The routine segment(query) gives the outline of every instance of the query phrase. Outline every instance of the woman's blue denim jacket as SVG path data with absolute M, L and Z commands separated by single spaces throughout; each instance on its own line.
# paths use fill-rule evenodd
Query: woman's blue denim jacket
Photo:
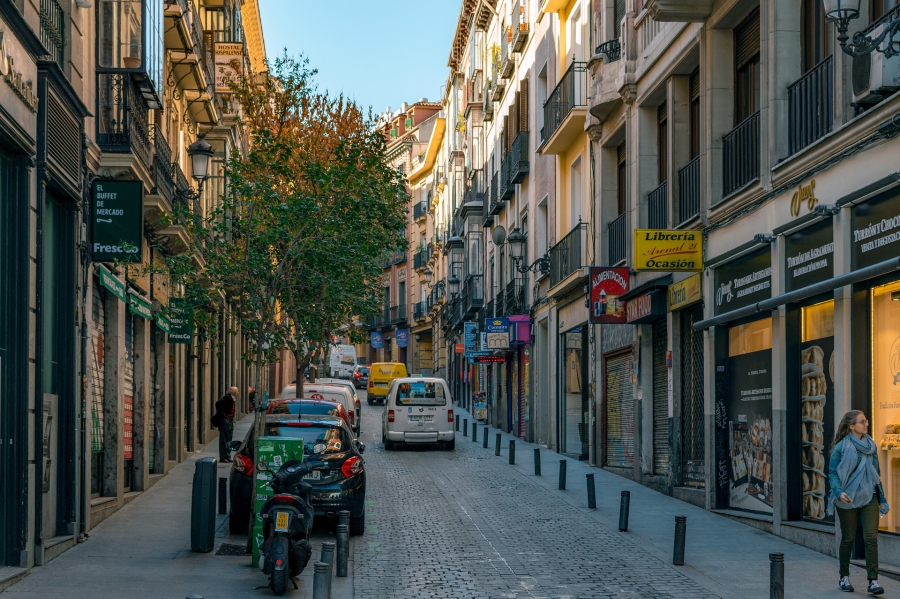
M 829 463 L 829 473 L 828 478 L 831 490 L 835 497 L 839 497 L 843 491 L 840 481 L 836 471 L 842 459 L 843 447 L 843 440 L 833 447 Z M 878 503 L 882 504 L 887 502 L 880 479 L 876 487 Z M 879 461 L 876 453 L 875 466 L 880 478 L 880 468 Z

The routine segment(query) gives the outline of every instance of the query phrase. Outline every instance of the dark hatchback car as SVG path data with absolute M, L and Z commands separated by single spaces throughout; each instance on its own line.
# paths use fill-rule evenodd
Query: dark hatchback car
M 327 415 L 307 415 L 299 416 L 286 414 L 266 416 L 265 436 L 304 439 L 304 459 L 315 459 L 325 463 L 328 468 L 314 471 L 305 481 L 312 485 L 311 502 L 316 516 L 334 517 L 341 509 L 350 511 L 350 535 L 364 535 L 366 477 L 362 455 L 365 446 L 355 438 L 343 419 Z M 229 479 L 230 502 L 231 506 L 229 525 L 231 534 L 247 534 L 250 523 L 253 503 L 256 463 L 256 430 L 252 428 L 242 442 L 232 442 L 230 449 L 239 443 L 235 453 Z
M 355 368 L 352 378 L 353 385 L 358 389 L 363 389 L 367 388 L 370 368 L 366 366 L 357 365 Z

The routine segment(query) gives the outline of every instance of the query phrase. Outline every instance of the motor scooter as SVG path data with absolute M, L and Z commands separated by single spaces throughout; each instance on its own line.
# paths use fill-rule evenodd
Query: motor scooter
M 303 462 L 291 459 L 283 464 L 268 483 L 275 493 L 263 506 L 261 510 L 264 543 L 261 549 L 260 569 L 269 576 L 270 587 L 277 596 L 286 593 L 288 580 L 298 589 L 295 578 L 299 576 L 310 560 L 312 550 L 308 537 L 313 525 L 314 511 L 310 503 L 311 486 L 302 479 L 315 469 L 325 467 L 324 463 L 317 461 Z M 259 471 L 269 471 L 267 463 L 261 462 L 257 465 Z

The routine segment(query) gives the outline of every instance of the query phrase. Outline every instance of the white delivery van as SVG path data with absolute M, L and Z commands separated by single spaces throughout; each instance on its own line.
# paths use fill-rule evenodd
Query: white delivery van
M 312 399 L 336 402 L 343 405 L 349 416 L 354 433 L 358 435 L 359 433 L 360 424 L 358 420 L 355 402 L 349 390 L 343 386 L 331 384 L 319 384 L 305 383 L 303 387 L 303 397 L 300 399 Z M 280 400 L 297 398 L 296 384 L 289 384 L 281 392 Z
M 335 378 L 351 379 L 357 363 L 356 348 L 352 345 L 343 344 L 331 346 L 328 367 L 329 372 L 328 376 Z
M 454 416 L 451 398 L 446 381 L 440 378 L 413 378 L 406 377 L 393 380 L 387 395 L 386 406 L 382 414 L 383 431 L 382 438 L 386 451 L 394 448 L 395 443 L 443 443 L 445 448 L 451 450 L 455 448 Z

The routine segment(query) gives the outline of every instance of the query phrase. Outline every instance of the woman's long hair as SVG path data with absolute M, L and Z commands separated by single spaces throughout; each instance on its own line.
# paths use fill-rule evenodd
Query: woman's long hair
M 844 414 L 836 430 L 832 445 L 832 449 L 850 433 L 850 427 L 863 412 L 860 410 L 851 410 Z

